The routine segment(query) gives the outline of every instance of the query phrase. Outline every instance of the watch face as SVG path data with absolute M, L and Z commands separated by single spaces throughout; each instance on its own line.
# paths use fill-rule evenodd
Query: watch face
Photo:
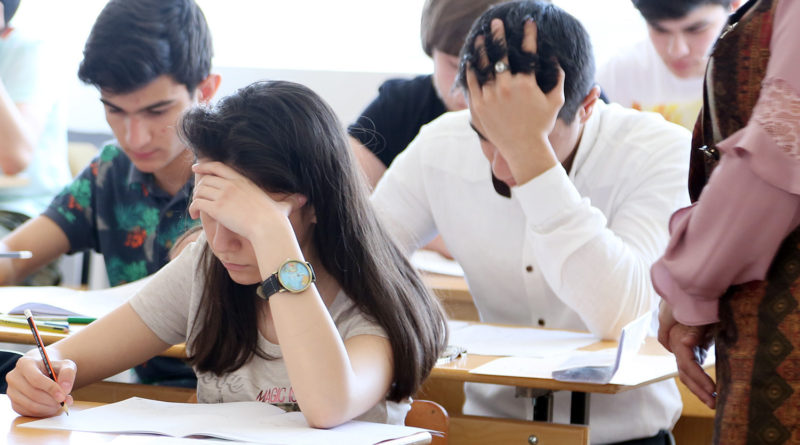
M 312 273 L 308 265 L 302 262 L 294 260 L 291 260 L 284 263 L 280 268 L 278 272 L 278 279 L 283 287 L 290 292 L 300 292 L 306 289 L 312 282 Z

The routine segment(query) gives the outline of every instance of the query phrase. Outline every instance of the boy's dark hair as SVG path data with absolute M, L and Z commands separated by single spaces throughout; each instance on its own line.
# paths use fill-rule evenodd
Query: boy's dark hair
M 385 330 L 393 352 L 394 380 L 387 399 L 397 401 L 412 396 L 427 377 L 447 341 L 446 321 L 436 299 L 430 293 L 417 273 L 380 223 L 368 200 L 368 192 L 352 155 L 342 127 L 331 108 L 317 95 L 302 85 L 281 81 L 254 83 L 223 99 L 213 108 L 199 106 L 187 111 L 178 125 L 179 135 L 200 159 L 222 162 L 246 176 L 263 190 L 278 193 L 298 193 L 306 197 L 315 217 L 312 242 L 322 265 L 357 307 Z M 201 260 L 207 274 L 196 323 L 203 327 L 187 342 L 193 354 L 188 360 L 196 369 L 218 375 L 238 369 L 256 355 L 266 359 L 270 358 L 258 345 L 258 300 L 255 296 L 256 285 L 236 284 L 206 244 Z
M 210 32 L 203 13 L 193 0 L 111 0 L 103 9 L 95 22 L 84 48 L 84 58 L 80 65 L 78 76 L 84 82 L 115 94 L 129 93 L 142 87 L 161 75 L 169 75 L 177 82 L 186 86 L 187 90 L 192 94 L 199 83 L 209 75 L 213 52 Z
M 511 73 L 535 73 L 537 81 L 543 92 L 547 93 L 556 86 L 558 78 L 557 62 L 565 72 L 564 87 L 565 101 L 557 117 L 568 124 L 574 120 L 578 109 L 594 84 L 595 64 L 589 35 L 579 21 L 569 14 L 556 6 L 539 1 L 516 1 L 495 6 L 486 11 L 474 24 L 462 50 L 458 78 L 460 85 L 467 91 L 466 76 L 467 66 L 475 72 L 480 86 L 494 77 L 493 65 L 507 53 Z M 524 34 L 524 23 L 531 18 L 537 25 L 537 54 L 524 53 L 521 48 Z M 492 39 L 490 24 L 495 17 L 501 19 L 504 25 L 506 45 L 500 45 Z M 485 50 L 490 63 L 483 67 L 480 60 L 481 52 L 475 49 L 475 41 L 478 36 L 484 36 Z
M 0 0 L 3 5 L 4 13 L 4 17 L 5 27 L 9 26 L 9 22 L 16 12 L 19 6 L 20 0 Z
M 474 21 L 492 5 L 503 2 L 508 0 L 427 0 L 423 7 L 420 30 L 423 50 L 431 58 L 435 49 L 449 55 L 458 55 L 468 33 Z
M 733 0 L 637 0 L 632 0 L 633 5 L 637 8 L 643 17 L 647 22 L 651 22 L 660 20 L 679 19 L 684 17 L 690 13 L 696 8 L 707 5 L 719 5 L 728 10 Z

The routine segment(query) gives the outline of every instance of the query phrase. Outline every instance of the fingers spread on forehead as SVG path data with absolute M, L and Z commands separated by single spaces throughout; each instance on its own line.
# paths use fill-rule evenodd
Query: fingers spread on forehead
M 480 71 L 488 70 L 490 68 L 490 64 L 488 56 L 486 50 L 485 39 L 484 35 L 479 35 L 475 37 L 474 48 L 474 57 L 468 62 L 475 70 Z
M 467 73 L 473 73 L 479 85 L 482 85 L 491 79 L 492 79 L 492 69 L 489 63 L 488 57 L 485 50 L 485 40 L 483 35 L 477 35 L 474 41 L 474 51 L 472 51 L 467 60 Z
M 508 65 L 508 45 L 506 41 L 504 25 L 502 20 L 495 18 L 490 22 L 491 34 L 491 39 L 487 39 L 485 43 L 486 53 L 488 57 L 489 63 L 492 66 L 498 62 L 502 62 Z
M 476 72 L 472 69 L 469 63 L 466 70 L 466 80 L 468 91 L 467 100 L 470 108 L 474 108 L 477 103 L 481 101 L 482 95 L 482 91 Z
M 530 53 L 536 53 L 538 48 L 537 49 L 537 44 L 538 30 L 535 22 L 532 18 L 528 18 L 524 24 L 524 29 L 522 45 L 522 51 Z

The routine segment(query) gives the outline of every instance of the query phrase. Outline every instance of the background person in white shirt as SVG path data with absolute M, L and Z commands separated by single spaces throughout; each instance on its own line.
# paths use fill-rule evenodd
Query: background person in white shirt
M 647 23 L 649 38 L 622 50 L 599 69 L 597 79 L 608 99 L 627 107 L 660 113 L 668 120 L 692 129 L 702 105 L 703 78 L 710 50 L 723 27 L 729 14 L 741 4 L 741 0 L 631 0 Z
M 602 338 L 617 338 L 623 325 L 656 308 L 657 297 L 650 284 L 649 267 L 666 246 L 669 214 L 689 201 L 686 189 L 690 132 L 652 113 L 644 113 L 598 102 L 599 89 L 594 85 L 594 62 L 588 35 L 578 21 L 559 8 L 539 2 L 511 2 L 491 8 L 475 23 L 462 53 L 462 60 L 474 66 L 482 52 L 473 47 L 475 40 L 482 41 L 493 17 L 503 17 L 510 47 L 506 52 L 503 45 L 488 45 L 489 62 L 476 75 L 462 63 L 461 78 L 469 74 L 468 110 L 448 113 L 429 124 L 387 170 L 372 196 L 373 204 L 396 239 L 409 253 L 439 234 L 462 267 L 482 321 L 589 331 Z M 668 432 L 680 414 L 682 402 L 672 380 L 616 395 L 592 394 L 590 412 L 591 437 L 594 444 L 636 440 L 635 444 L 669 443 Z M 465 414 L 532 419 L 531 399 L 515 398 L 513 386 L 466 385 Z M 554 421 L 567 421 L 569 413 L 569 394 L 557 393 L 554 404 Z M 491 69 L 500 60 L 510 67 L 501 73 Z M 491 25 L 501 37 L 504 27 L 498 20 Z M 524 25 L 528 50 L 520 51 Z

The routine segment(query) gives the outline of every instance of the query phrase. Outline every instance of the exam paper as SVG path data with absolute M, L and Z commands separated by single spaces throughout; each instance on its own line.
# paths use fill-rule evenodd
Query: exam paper
M 461 266 L 454 260 L 449 259 L 436 252 L 423 249 L 419 249 L 412 254 L 410 258 L 411 264 L 416 268 L 423 271 L 446 275 L 459 276 L 463 277 L 465 275 Z
M 656 379 L 668 374 L 677 373 L 677 366 L 673 355 L 642 355 L 638 353 L 646 337 L 650 324 L 652 314 L 648 313 L 630 323 L 624 328 L 617 348 L 611 348 L 595 351 L 574 351 L 543 358 L 519 357 L 505 357 L 491 361 L 470 371 L 475 374 L 535 378 L 602 384 L 637 385 Z
M 587 346 L 599 340 L 588 333 L 567 331 L 493 326 L 480 324 L 456 325 L 450 324 L 451 330 L 448 343 L 464 347 L 469 354 L 527 357 L 552 357 Z
M 126 435 L 121 435 L 108 442 L 112 445 L 232 445 L 232 442 L 227 440 L 205 439 L 200 443 L 197 439 L 189 438 L 179 438 L 163 436 Z M 252 442 L 242 442 L 238 441 L 234 443 L 240 445 L 255 444 Z
M 332 429 L 316 429 L 309 427 L 301 412 L 285 412 L 279 408 L 262 402 L 241 402 L 214 404 L 171 403 L 138 398 L 131 398 L 124 401 L 76 412 L 68 416 L 61 416 L 30 422 L 19 426 L 23 427 L 113 433 L 150 433 L 181 437 L 197 435 L 264 444 L 287 444 L 298 445 L 315 444 L 347 445 L 372 444 L 391 439 L 409 436 L 426 430 L 404 426 L 355 421 L 351 421 Z
M 55 286 L 22 286 L 0 287 L 0 313 L 21 315 L 26 308 L 31 310 L 34 315 L 80 316 L 98 318 L 110 312 L 126 301 L 145 285 L 149 278 L 145 278 L 125 285 L 104 289 L 84 291 Z
M 622 366 L 628 367 L 633 366 L 633 362 L 645 340 L 653 315 L 648 312 L 627 324 L 622 330 L 617 349 L 614 354 L 603 351 L 590 352 L 585 354 L 577 354 L 564 362 L 552 373 L 553 379 L 565 381 L 607 384 Z

